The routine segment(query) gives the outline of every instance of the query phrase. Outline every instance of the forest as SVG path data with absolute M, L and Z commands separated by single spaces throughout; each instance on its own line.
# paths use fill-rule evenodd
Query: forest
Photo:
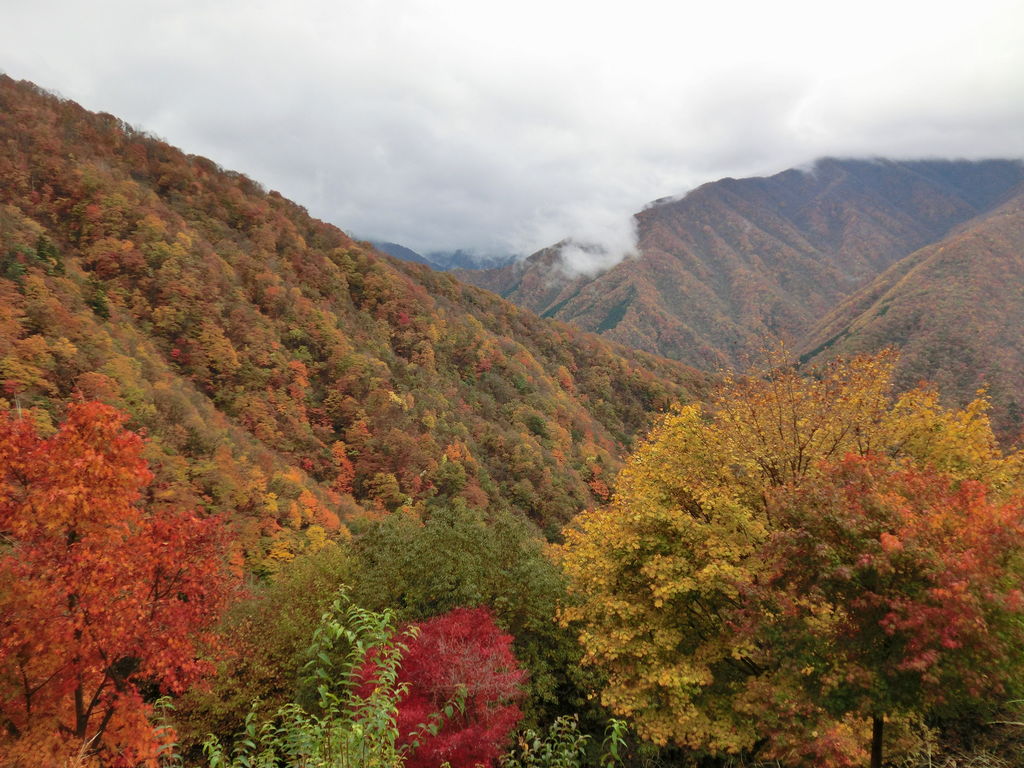
M 317 766 L 568 768 L 591 766 L 1018 765 L 1024 676 L 1024 454 L 995 439 L 987 394 L 953 407 L 932 387 L 897 388 L 894 350 L 799 369 L 787 350 L 771 348 L 744 374 L 708 374 L 542 318 L 444 274 L 386 257 L 242 175 L 33 86 L 0 78 L 0 767 Z

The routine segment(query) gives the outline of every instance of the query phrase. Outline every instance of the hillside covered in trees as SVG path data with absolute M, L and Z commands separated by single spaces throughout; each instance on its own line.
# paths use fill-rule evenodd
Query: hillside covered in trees
M 992 211 L 965 224 L 937 242 L 919 250 L 891 267 L 820 320 L 805 338 L 800 352 L 802 360 L 819 362 L 830 357 L 877 351 L 893 344 L 902 351 L 896 373 L 901 387 L 913 386 L 923 380 L 933 381 L 950 400 L 967 403 L 979 388 L 985 388 L 995 404 L 994 415 L 1004 434 L 1016 440 L 1024 426 L 1024 349 L 1020 333 L 1024 319 L 1024 194 L 1018 194 Z
M 604 497 L 624 451 L 654 413 L 701 390 L 703 377 L 688 368 L 613 345 L 524 311 L 450 277 L 388 258 L 246 178 L 184 153 L 119 121 L 4 77 L 0 83 L 0 371 L 5 406 L 22 408 L 45 432 L 62 417 L 64 405 L 74 398 L 99 399 L 131 414 L 130 427 L 146 430 L 161 497 L 212 511 L 230 511 L 249 565 L 263 571 L 383 513 L 421 515 L 433 499 L 460 499 L 477 510 L 515 509 L 553 535 L 574 513 Z

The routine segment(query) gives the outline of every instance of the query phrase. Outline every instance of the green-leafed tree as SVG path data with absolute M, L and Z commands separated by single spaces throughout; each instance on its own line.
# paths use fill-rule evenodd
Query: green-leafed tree
M 239 731 L 251 710 L 259 717 L 267 717 L 278 707 L 297 700 L 308 704 L 316 700 L 316 691 L 302 687 L 302 668 L 306 662 L 311 633 L 336 596 L 339 588 L 351 580 L 352 560 L 345 545 L 329 545 L 314 555 L 300 556 L 284 566 L 272 581 L 254 587 L 250 595 L 230 608 L 219 629 L 220 644 L 227 650 L 208 686 L 190 689 L 175 705 L 175 717 L 182 755 L 198 759 L 201 744 L 208 734 L 215 733 L 228 744 Z
M 580 671 L 580 650 L 571 633 L 556 622 L 557 605 L 566 595 L 563 578 L 530 524 L 510 514 L 500 514 L 488 522 L 481 514 L 458 501 L 435 506 L 425 523 L 395 514 L 372 527 L 354 546 L 353 600 L 369 607 L 394 606 L 403 618 L 421 621 L 461 607 L 490 606 L 500 627 L 514 636 L 514 652 L 529 673 L 530 696 L 524 707 L 528 719 L 546 721 L 558 714 L 587 707 L 586 693 L 595 683 L 592 672 Z

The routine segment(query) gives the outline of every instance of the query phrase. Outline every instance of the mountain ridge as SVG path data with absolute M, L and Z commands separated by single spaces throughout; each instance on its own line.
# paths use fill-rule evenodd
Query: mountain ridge
M 562 319 L 616 341 L 707 369 L 738 364 L 772 336 L 794 343 L 836 305 L 893 264 L 1006 199 L 1024 180 L 1024 167 L 1019 160 L 951 161 L 848 160 L 823 158 L 809 170 L 793 169 L 768 177 L 711 181 L 678 198 L 654 204 L 636 214 L 639 257 L 625 260 L 595 278 L 573 277 L 559 273 L 557 246 L 537 252 L 522 263 L 499 270 L 456 274 L 544 315 Z

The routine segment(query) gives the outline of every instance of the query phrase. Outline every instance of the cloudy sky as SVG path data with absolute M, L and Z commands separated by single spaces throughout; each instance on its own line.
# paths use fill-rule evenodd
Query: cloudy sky
M 0 70 L 127 121 L 260 181 L 356 236 L 394 241 L 423 252 L 461 248 L 487 253 L 526 253 L 568 237 L 604 245 L 612 257 L 630 246 L 630 215 L 648 202 L 720 177 L 770 174 L 826 154 L 850 156 L 1024 157 L 1024 1 L 860 0 L 856 3 L 821 0 L 627 2 L 360 0 L 123 0 L 0 0 Z

